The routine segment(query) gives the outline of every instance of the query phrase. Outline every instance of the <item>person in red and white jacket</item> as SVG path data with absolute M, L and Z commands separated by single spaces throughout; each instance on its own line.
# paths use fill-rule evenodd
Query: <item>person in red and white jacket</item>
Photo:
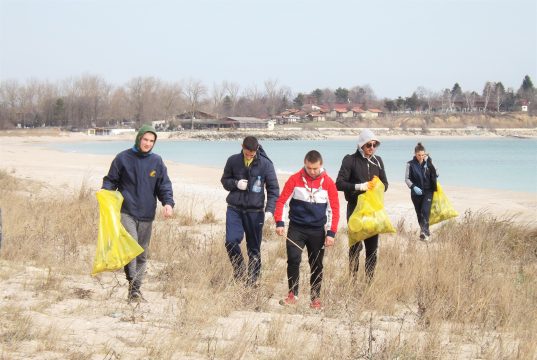
M 323 160 L 321 155 L 318 151 L 312 150 L 307 153 L 304 160 L 304 167 L 288 179 L 277 201 L 274 215 L 277 235 L 284 236 L 283 208 L 289 198 L 289 224 L 286 245 L 288 261 L 287 271 L 289 291 L 287 298 L 280 301 L 280 305 L 291 305 L 296 304 L 298 297 L 299 273 L 302 252 L 305 246 L 308 251 L 308 259 L 311 271 L 310 283 L 311 289 L 311 307 L 315 309 L 321 309 L 320 294 L 323 271 L 323 263 L 324 249 L 333 245 L 335 240 L 339 219 L 339 201 L 337 188 L 334 182 L 323 169 Z

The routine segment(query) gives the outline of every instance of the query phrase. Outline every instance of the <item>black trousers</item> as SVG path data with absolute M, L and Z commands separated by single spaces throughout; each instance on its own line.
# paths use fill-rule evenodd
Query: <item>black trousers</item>
M 433 192 L 432 190 L 423 190 L 423 195 L 416 195 L 413 191 L 411 194 L 411 199 L 413 203 L 416 213 L 421 232 L 423 234 L 430 237 L 429 225 L 429 221 L 432 202 Z
M 299 272 L 303 249 L 307 247 L 308 255 L 308 260 L 310 267 L 311 274 L 310 278 L 311 300 L 320 297 L 321 285 L 323 274 L 324 245 L 326 234 L 324 228 L 313 228 L 290 223 L 287 235 L 286 245 L 288 261 L 287 273 L 289 290 L 298 296 L 299 286 Z
M 377 251 L 378 247 L 379 235 L 375 235 L 371 237 L 359 242 L 355 244 L 349 248 L 349 265 L 350 273 L 354 275 L 358 272 L 359 268 L 359 259 L 360 251 L 365 247 L 366 251 L 365 270 L 366 276 L 369 282 L 373 278 L 376 265 L 377 261 Z M 349 202 L 347 205 L 347 223 L 357 204 Z

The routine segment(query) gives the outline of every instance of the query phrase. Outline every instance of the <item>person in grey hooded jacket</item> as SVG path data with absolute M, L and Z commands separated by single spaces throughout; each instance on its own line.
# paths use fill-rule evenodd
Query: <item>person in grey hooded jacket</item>
M 381 157 L 374 154 L 380 143 L 380 142 L 373 132 L 368 129 L 363 129 L 359 135 L 357 151 L 353 154 L 346 155 L 343 159 L 336 181 L 337 190 L 344 192 L 345 198 L 347 201 L 347 222 L 356 207 L 358 196 L 372 187 L 371 181 L 375 175 L 381 180 L 387 191 L 388 185 L 384 164 Z M 349 248 L 349 262 L 351 274 L 356 274 L 359 268 L 359 255 L 365 244 L 366 253 L 365 270 L 368 281 L 372 279 L 376 265 L 379 235 L 376 235 L 354 245 Z

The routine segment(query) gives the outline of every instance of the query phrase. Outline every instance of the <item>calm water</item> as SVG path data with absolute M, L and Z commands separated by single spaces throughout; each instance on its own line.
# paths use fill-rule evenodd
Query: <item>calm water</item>
M 423 142 L 439 171 L 441 184 L 448 185 L 508 190 L 537 193 L 537 139 L 489 138 L 474 139 L 424 139 Z M 303 158 L 306 152 L 313 149 L 320 151 L 323 156 L 325 167 L 330 175 L 335 179 L 344 155 L 356 151 L 356 140 L 315 140 L 275 141 L 268 140 L 260 142 L 274 163 L 278 173 L 291 173 L 299 169 L 303 162 Z M 240 152 L 241 140 L 235 141 L 158 141 L 155 151 L 168 161 L 223 168 L 229 155 Z M 412 158 L 417 139 L 384 139 L 376 153 L 383 158 L 389 182 L 404 182 L 405 163 Z M 114 155 L 120 151 L 132 146 L 133 141 L 105 141 L 74 144 L 60 144 L 53 147 L 62 151 Z

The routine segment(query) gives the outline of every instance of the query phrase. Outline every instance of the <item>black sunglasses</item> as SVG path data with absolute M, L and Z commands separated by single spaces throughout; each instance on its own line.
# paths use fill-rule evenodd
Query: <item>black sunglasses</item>
M 377 148 L 380 144 L 378 142 L 374 142 L 376 143 L 368 143 L 364 145 L 368 148 L 374 147 L 375 148 Z

